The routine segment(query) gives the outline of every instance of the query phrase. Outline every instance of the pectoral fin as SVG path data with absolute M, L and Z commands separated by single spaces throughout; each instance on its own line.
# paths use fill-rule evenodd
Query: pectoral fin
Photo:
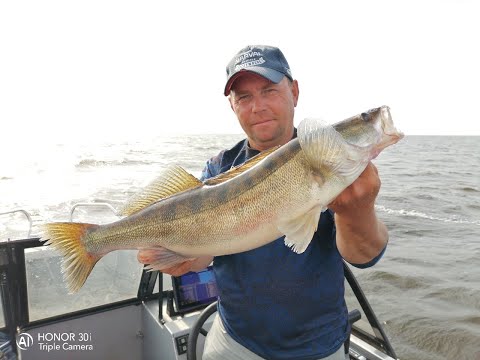
M 361 147 L 347 142 L 340 133 L 336 131 L 334 127 L 316 119 L 305 119 L 299 124 L 298 131 L 298 137 L 301 148 L 314 169 L 323 173 L 331 173 L 340 176 L 350 178 L 358 176 L 365 168 L 368 163 L 371 146 Z
M 318 224 L 321 212 L 325 210 L 319 207 L 316 207 L 311 209 L 308 213 L 302 215 L 295 218 L 284 221 L 278 224 L 278 228 L 285 236 L 285 245 L 291 248 L 295 252 L 300 254 L 304 252 L 308 246 L 312 238 L 314 233 L 317 229 Z

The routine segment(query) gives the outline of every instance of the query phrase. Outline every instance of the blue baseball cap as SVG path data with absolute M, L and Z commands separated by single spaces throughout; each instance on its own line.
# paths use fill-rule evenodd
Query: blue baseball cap
M 279 83 L 286 75 L 291 81 L 293 79 L 289 65 L 281 50 L 276 47 L 261 45 L 250 45 L 240 50 L 231 60 L 226 67 L 227 81 L 224 92 L 225 96 L 229 95 L 232 85 L 237 78 L 246 72 L 251 72 L 259 75 L 274 83 Z

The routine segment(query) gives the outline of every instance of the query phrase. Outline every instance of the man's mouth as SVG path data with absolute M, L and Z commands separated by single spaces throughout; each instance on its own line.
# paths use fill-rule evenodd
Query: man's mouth
M 266 120 L 261 120 L 254 123 L 253 126 L 265 124 L 274 120 L 270 119 L 264 119 Z

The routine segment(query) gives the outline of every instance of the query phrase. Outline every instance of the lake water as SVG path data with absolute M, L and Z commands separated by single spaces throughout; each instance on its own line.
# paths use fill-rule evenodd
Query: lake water
M 382 178 L 382 186 L 376 206 L 379 217 L 386 223 L 390 233 L 390 242 L 384 258 L 373 268 L 354 271 L 392 342 L 401 360 L 480 359 L 480 137 L 460 137 L 408 136 L 398 144 L 387 149 L 374 161 Z M 64 221 L 70 218 L 70 210 L 75 203 L 86 202 L 108 203 L 115 209 L 171 162 L 180 165 L 198 176 L 206 160 L 223 148 L 230 147 L 240 139 L 242 135 L 190 135 L 153 138 L 136 142 L 82 144 L 49 144 L 20 153 L 13 153 L 0 159 L 0 213 L 22 208 L 32 215 L 33 223 L 32 236 L 36 234 L 38 224 L 47 221 Z M 26 238 L 29 226 L 22 213 L 0 216 L 0 240 Z M 94 215 L 101 222 L 111 221 L 112 215 L 108 209 L 97 208 Z M 80 207 L 73 217 L 80 219 L 86 210 Z

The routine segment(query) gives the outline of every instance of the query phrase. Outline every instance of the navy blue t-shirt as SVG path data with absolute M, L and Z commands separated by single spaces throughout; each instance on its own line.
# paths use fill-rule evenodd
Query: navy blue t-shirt
M 283 237 L 259 248 L 241 253 L 214 257 L 213 266 L 219 291 L 219 314 L 229 335 L 239 343 L 258 355 L 266 359 L 300 359 L 305 360 L 325 357 L 337 351 L 346 339 L 349 330 L 347 309 L 344 299 L 344 283 L 343 260 L 336 247 L 334 219 L 331 210 L 321 213 L 318 229 L 306 251 L 298 255 L 285 245 Z M 218 175 L 256 155 L 258 151 L 249 148 L 247 140 L 243 140 L 235 145 L 232 149 L 223 151 L 208 161 L 202 173 L 202 180 Z M 366 265 L 371 267 L 383 253 Z

